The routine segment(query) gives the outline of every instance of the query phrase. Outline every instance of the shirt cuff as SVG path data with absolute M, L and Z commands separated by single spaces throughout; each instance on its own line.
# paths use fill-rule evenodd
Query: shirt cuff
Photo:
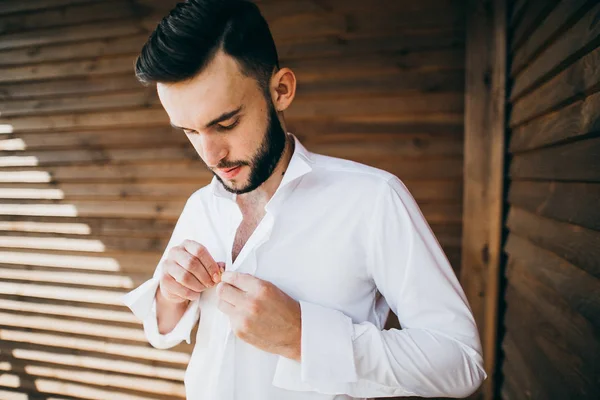
M 191 301 L 181 318 L 172 331 L 165 334 L 161 334 L 158 329 L 156 309 L 156 301 L 155 296 L 159 283 L 159 279 L 154 277 L 141 285 L 137 288 L 121 297 L 121 300 L 143 324 L 145 335 L 149 343 L 154 347 L 160 349 L 167 349 L 175 346 L 184 340 L 189 344 L 191 343 L 191 332 L 199 316 L 199 299 Z
M 356 382 L 358 380 L 355 365 L 353 343 L 354 329 L 352 319 L 338 310 L 331 309 L 307 302 L 300 301 L 302 322 L 301 323 L 301 380 L 309 384 L 324 384 Z

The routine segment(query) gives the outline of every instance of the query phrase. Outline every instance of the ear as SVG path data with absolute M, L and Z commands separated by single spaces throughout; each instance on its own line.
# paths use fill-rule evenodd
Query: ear
M 288 68 L 281 68 L 272 76 L 270 89 L 275 109 L 279 112 L 286 110 L 290 105 L 295 97 L 296 87 L 296 78 L 294 72 Z

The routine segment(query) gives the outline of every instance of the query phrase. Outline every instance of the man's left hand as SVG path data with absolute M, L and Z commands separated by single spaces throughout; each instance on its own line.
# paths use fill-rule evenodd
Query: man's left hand
M 271 283 L 244 273 L 225 271 L 221 277 L 221 281 L 217 286 L 218 308 L 229 316 L 234 333 L 241 339 L 252 345 L 265 351 L 292 359 L 300 362 L 301 326 L 301 311 L 300 304 Z

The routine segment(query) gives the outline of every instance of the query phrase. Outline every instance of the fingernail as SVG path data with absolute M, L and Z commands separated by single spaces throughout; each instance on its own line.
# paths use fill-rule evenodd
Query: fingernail
M 220 278 L 219 274 L 215 273 L 214 273 L 212 277 L 213 281 L 216 283 L 220 282 Z

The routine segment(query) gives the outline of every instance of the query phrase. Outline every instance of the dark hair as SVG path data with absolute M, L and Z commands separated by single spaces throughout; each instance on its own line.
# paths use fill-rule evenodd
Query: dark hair
M 255 4 L 245 0 L 188 0 L 178 4 L 162 20 L 151 34 L 136 61 L 135 72 L 137 79 L 145 85 L 158 82 L 165 83 L 181 82 L 190 79 L 204 68 L 220 49 L 237 60 L 244 75 L 256 78 L 262 89 L 268 92 L 268 84 L 274 68 L 279 68 L 277 50 L 267 23 Z

